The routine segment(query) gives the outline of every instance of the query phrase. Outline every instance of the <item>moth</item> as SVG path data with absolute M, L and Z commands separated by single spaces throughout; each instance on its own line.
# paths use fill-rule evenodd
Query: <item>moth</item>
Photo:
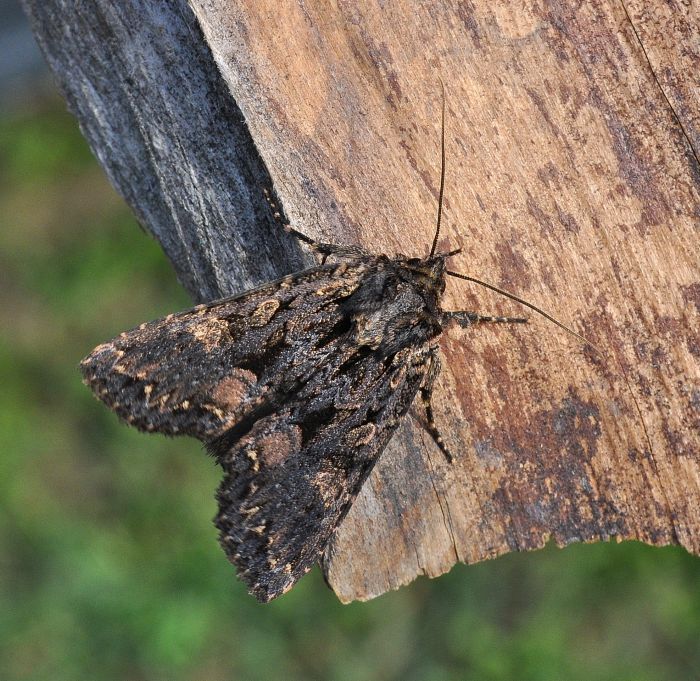
M 428 257 L 378 256 L 358 247 L 318 243 L 285 224 L 285 228 L 323 257 L 321 264 L 238 295 L 210 303 L 139 326 L 94 349 L 81 363 L 85 384 L 126 423 L 143 431 L 192 436 L 202 441 L 224 471 L 217 495 L 219 509 L 215 521 L 224 551 L 255 598 L 266 602 L 286 592 L 315 564 L 418 394 L 425 407 L 428 431 L 449 461 L 452 457 L 435 426 L 431 404 L 433 386 L 440 369 L 438 341 L 449 324 L 467 327 L 482 323 L 524 323 L 526 319 L 485 316 L 471 311 L 446 311 L 440 306 L 447 275 L 479 283 L 518 301 L 558 323 L 540 309 L 503 290 L 447 268 L 447 259 L 460 251 L 437 253 L 445 178 L 445 103 L 443 94 L 441 178 L 436 229 Z

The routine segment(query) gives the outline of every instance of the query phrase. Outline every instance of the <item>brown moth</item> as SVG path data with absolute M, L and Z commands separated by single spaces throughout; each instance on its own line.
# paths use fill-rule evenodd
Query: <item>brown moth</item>
M 525 319 L 484 316 L 470 311 L 444 311 L 440 305 L 447 275 L 477 282 L 526 305 L 563 327 L 546 313 L 514 295 L 473 278 L 447 270 L 447 259 L 458 252 L 436 253 L 441 220 L 445 173 L 444 94 L 442 110 L 442 162 L 437 224 L 429 255 L 424 258 L 376 255 L 360 248 L 317 243 L 287 226 L 292 233 L 323 257 L 323 263 L 231 298 L 219 300 L 139 326 L 94 349 L 80 364 L 85 382 L 123 421 L 143 431 L 192 436 L 202 440 L 223 470 L 216 523 L 225 552 L 256 599 L 266 602 L 285 592 L 316 563 L 418 393 L 427 411 L 427 429 L 448 459 L 452 459 L 435 426 L 430 401 L 433 385 L 440 368 L 438 343 L 443 330 L 452 322 L 466 328 L 479 323 L 523 323 Z

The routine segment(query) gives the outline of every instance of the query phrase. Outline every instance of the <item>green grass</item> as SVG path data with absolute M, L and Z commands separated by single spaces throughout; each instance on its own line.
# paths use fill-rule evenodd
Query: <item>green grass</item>
M 580 546 L 505 557 L 471 567 L 459 566 L 440 579 L 424 580 L 365 604 L 340 605 L 315 571 L 280 600 L 263 607 L 248 596 L 220 551 L 212 522 L 218 473 L 197 442 L 142 435 L 122 426 L 81 385 L 76 364 L 96 344 L 133 325 L 189 305 L 159 247 L 141 231 L 92 158 L 71 117 L 54 100 L 0 125 L 0 510 L 0 679 L 58 681 L 272 679 L 542 681 L 547 680 L 674 681 L 700 678 L 700 561 L 677 548 L 655 549 L 634 543 Z

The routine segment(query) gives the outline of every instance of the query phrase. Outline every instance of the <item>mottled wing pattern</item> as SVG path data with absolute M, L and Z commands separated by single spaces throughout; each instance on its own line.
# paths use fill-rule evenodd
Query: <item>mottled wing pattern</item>
M 142 325 L 95 349 L 81 364 L 86 383 L 120 417 L 141 430 L 194 436 L 205 442 L 226 473 L 218 494 L 220 511 L 216 521 L 225 551 L 257 598 L 267 601 L 289 589 L 317 560 L 333 529 L 339 524 L 418 390 L 435 352 L 427 341 L 435 335 L 434 323 L 416 317 L 414 308 L 422 300 L 400 282 L 386 257 L 370 257 L 316 267 L 246 293 Z M 385 334 L 390 315 L 392 332 Z
M 405 348 L 387 356 L 372 352 L 367 353 L 344 337 L 338 340 L 328 360 L 297 393 L 296 398 L 256 418 L 244 437 L 225 435 L 212 445 L 226 473 L 218 494 L 220 510 L 216 523 L 220 530 L 222 545 L 255 596 L 262 601 L 268 601 L 286 591 L 313 566 L 334 530 L 347 512 L 382 451 L 411 404 L 427 370 L 434 350 L 428 346 Z
M 101 400 L 125 421 L 143 431 L 190 435 L 207 442 L 234 426 L 250 412 L 292 390 L 296 379 L 285 370 L 301 347 L 322 362 L 327 353 L 324 347 L 326 337 L 339 332 L 343 301 L 357 290 L 368 273 L 376 270 L 378 263 L 373 260 L 360 263 L 345 263 L 315 267 L 235 297 L 207 304 L 139 326 L 96 348 L 80 363 L 84 380 Z

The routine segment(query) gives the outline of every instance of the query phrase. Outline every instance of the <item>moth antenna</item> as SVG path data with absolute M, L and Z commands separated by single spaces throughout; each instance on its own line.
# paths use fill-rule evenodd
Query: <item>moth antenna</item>
M 602 351 L 594 344 L 589 340 L 561 322 L 540 308 L 516 295 L 498 287 L 476 278 L 449 270 L 444 273 L 456 278 L 475 283 L 494 291 L 523 305 L 531 309 L 559 327 L 577 338 L 595 350 L 599 355 L 603 356 Z
M 436 229 L 430 252 L 429 257 L 433 256 L 435 252 L 440 232 L 443 205 L 443 201 L 445 178 L 446 155 L 445 150 L 445 116 L 446 102 L 445 87 L 441 77 L 438 76 L 440 82 L 442 93 L 441 118 L 441 168 L 440 183 Z

